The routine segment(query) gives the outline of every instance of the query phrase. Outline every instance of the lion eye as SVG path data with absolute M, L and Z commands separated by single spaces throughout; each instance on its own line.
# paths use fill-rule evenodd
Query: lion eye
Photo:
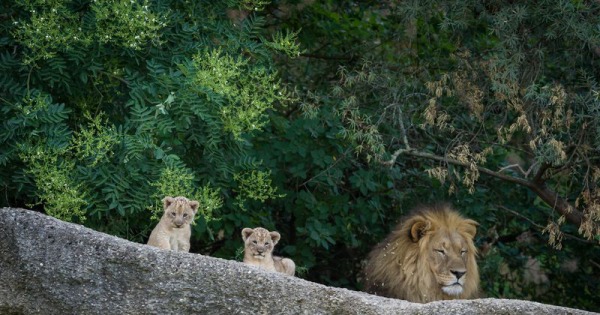
M 443 256 L 445 256 L 445 251 L 442 249 L 436 249 L 435 251 L 439 253 Z
M 463 255 L 468 251 L 466 250 L 461 250 L 460 254 L 461 252 L 461 255 Z

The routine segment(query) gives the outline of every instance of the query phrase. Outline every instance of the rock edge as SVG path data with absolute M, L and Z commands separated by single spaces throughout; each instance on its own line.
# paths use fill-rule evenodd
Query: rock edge
M 268 273 L 240 263 L 191 253 L 178 253 L 158 249 L 97 232 L 79 225 L 68 223 L 26 209 L 2 208 L 0 212 L 0 314 L 258 314 L 486 314 L 593 314 L 585 311 L 519 300 L 491 299 L 444 301 L 421 304 L 376 296 L 344 289 L 329 287 L 281 274 Z

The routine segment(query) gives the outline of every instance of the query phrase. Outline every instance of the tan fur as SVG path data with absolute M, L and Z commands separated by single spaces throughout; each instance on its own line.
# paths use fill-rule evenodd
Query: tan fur
M 273 249 L 280 239 L 280 234 L 275 231 L 270 232 L 263 228 L 259 227 L 254 229 L 246 228 L 242 229 L 242 237 L 245 244 L 244 249 L 244 258 L 243 262 L 247 264 L 257 266 L 263 269 L 276 272 L 279 272 L 293 276 L 295 273 L 295 264 L 290 258 L 284 258 L 272 255 Z
M 476 260 L 477 250 L 473 242 L 476 231 L 477 222 L 462 217 L 447 205 L 436 205 L 417 209 L 404 219 L 388 236 L 370 252 L 365 270 L 365 291 L 383 296 L 423 303 L 437 300 L 477 298 L 479 291 L 479 275 Z
M 164 207 L 164 213 L 161 219 L 152 232 L 150 236 L 147 244 L 153 246 L 164 249 L 178 251 L 189 252 L 190 244 L 191 229 L 190 225 L 193 221 L 199 205 L 198 201 L 191 201 L 184 197 L 166 197 L 162 200 Z

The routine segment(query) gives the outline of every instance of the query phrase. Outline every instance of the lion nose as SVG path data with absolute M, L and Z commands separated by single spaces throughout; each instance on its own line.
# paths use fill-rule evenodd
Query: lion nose
M 457 280 L 461 278 L 466 272 L 464 271 L 459 271 L 451 270 L 451 273 L 455 275 Z

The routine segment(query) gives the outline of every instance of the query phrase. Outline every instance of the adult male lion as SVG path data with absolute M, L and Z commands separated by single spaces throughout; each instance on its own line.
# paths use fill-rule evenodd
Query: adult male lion
M 402 220 L 390 234 L 370 252 L 364 274 L 365 291 L 374 294 L 416 302 L 424 303 L 437 300 L 477 298 L 479 290 L 479 274 L 475 257 L 477 253 L 473 240 L 476 233 L 477 222 L 462 217 L 447 205 L 436 205 L 419 207 Z

